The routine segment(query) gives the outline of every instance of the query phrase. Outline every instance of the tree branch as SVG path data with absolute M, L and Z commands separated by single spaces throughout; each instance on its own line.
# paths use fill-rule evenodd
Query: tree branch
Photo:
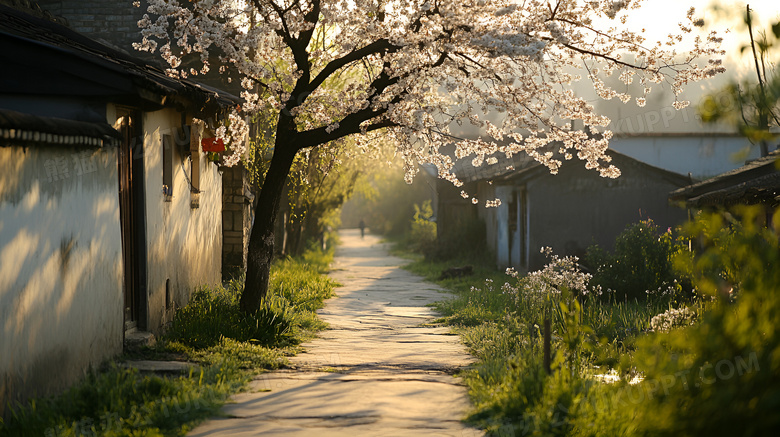
M 542 38 L 548 41 L 555 41 L 559 43 L 563 46 L 577 52 L 581 54 L 586 54 L 595 57 L 603 59 L 621 65 L 634 69 L 648 71 L 659 72 L 660 69 L 650 69 L 646 67 L 636 65 L 622 61 L 611 56 L 575 46 L 558 41 L 551 38 Z
M 369 106 L 356 112 L 350 114 L 345 117 L 338 123 L 339 127 L 329 132 L 327 130 L 327 126 L 324 126 L 299 133 L 296 139 L 296 146 L 299 150 L 305 148 L 327 143 L 349 135 L 358 133 L 362 131 L 360 125 L 364 122 L 383 115 L 388 111 L 389 104 L 387 107 L 373 109 Z M 394 122 L 387 120 L 381 120 L 371 124 L 374 130 L 394 125 Z M 390 104 L 398 104 L 401 100 L 401 94 L 391 100 Z
M 644 46 L 640 44 L 636 44 L 630 41 L 620 38 L 611 35 L 587 25 L 573 21 L 564 18 L 556 17 L 551 17 L 549 21 L 551 20 L 558 21 L 569 24 L 576 27 L 580 27 L 588 30 L 600 36 L 616 41 L 635 46 L 643 50 L 648 51 L 650 50 Z
M 335 72 L 341 68 L 353 62 L 358 61 L 372 54 L 385 53 L 391 53 L 397 51 L 401 47 L 393 45 L 387 39 L 383 38 L 371 43 L 359 49 L 354 50 L 340 58 L 330 61 L 317 75 L 309 84 L 308 91 L 310 93 L 316 90 L 329 77 Z
M 390 127 L 394 127 L 399 126 L 399 124 L 388 119 L 386 119 L 381 121 L 368 125 L 365 129 L 366 132 L 370 132 L 376 130 Z

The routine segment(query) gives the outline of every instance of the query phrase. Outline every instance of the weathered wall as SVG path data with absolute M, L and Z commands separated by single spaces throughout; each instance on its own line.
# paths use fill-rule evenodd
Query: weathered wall
M 502 248 L 497 245 L 497 242 L 500 237 L 502 230 L 498 224 L 502 219 L 506 221 L 506 212 L 505 214 L 506 205 L 503 204 L 498 207 L 485 208 L 485 202 L 489 200 L 492 201 L 500 197 L 502 188 L 486 183 L 479 183 L 475 194 L 480 203 L 476 207 L 478 217 L 484 221 L 486 228 L 486 245 L 490 252 L 498 255 Z
M 21 393 L 32 395 L 47 393 L 64 388 L 82 376 L 86 369 L 121 351 L 123 338 L 122 260 L 118 198 L 117 153 L 116 148 L 86 149 L 41 147 L 0 147 L 0 412 L 10 400 L 20 399 Z
M 171 135 L 174 143 L 184 143 L 184 150 L 189 150 L 189 137 L 176 130 L 181 124 L 181 114 L 171 109 L 165 109 L 143 115 L 146 212 L 146 229 L 148 269 L 148 330 L 159 333 L 172 318 L 175 308 L 186 305 L 194 288 L 203 285 L 215 285 L 221 282 L 222 231 L 222 185 L 221 176 L 216 165 L 206 160 L 206 155 L 199 150 L 197 162 L 200 175 L 199 194 L 192 196 L 190 183 L 193 177 L 192 160 L 180 147 L 173 146 L 173 195 L 168 202 L 163 191 L 163 135 Z M 166 283 L 170 294 L 166 298 Z
M 619 163 L 623 175 L 616 179 L 601 178 L 597 173 L 576 165 L 564 166 L 558 175 L 545 174 L 527 182 L 528 214 L 529 268 L 534 271 L 548 262 L 545 256 L 539 252 L 540 247 L 551 246 L 556 254 L 583 255 L 588 246 L 595 243 L 604 248 L 611 249 L 618 234 L 629 224 L 649 217 L 663 229 L 678 225 L 686 219 L 686 212 L 668 204 L 667 197 L 669 192 L 683 185 L 682 180 L 676 183 L 664 178 L 649 175 L 643 169 L 628 163 Z
M 510 200 L 513 195 L 514 187 L 508 186 L 494 186 L 495 198 L 501 199 L 501 205 L 483 213 L 491 216 L 492 220 L 486 220 L 487 232 L 487 244 L 496 255 L 497 266 L 500 268 L 509 266 L 510 253 L 509 234 L 508 224 L 509 214 Z M 487 185 L 485 183 L 480 185 Z
M 465 191 L 471 195 L 477 195 L 477 183 L 467 183 L 460 187 L 456 187 L 449 182 L 444 180 L 438 180 L 436 184 L 437 192 L 437 238 L 445 238 L 447 233 L 457 230 L 460 224 L 479 217 L 479 207 L 471 203 L 469 199 L 462 198 L 460 192 Z

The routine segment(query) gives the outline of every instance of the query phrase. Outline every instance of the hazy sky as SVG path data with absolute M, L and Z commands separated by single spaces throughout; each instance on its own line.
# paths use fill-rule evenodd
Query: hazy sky
M 748 2 L 737 2 L 725 0 L 646 0 L 640 10 L 632 12 L 629 16 L 628 24 L 635 28 L 645 28 L 647 38 L 653 40 L 664 39 L 669 32 L 678 29 L 677 24 L 684 20 L 688 9 L 692 6 L 696 8 L 696 17 L 705 18 L 705 31 L 717 30 L 724 39 L 723 47 L 727 50 L 731 68 L 748 66 L 751 60 L 746 53 L 744 57 L 739 57 L 739 46 L 749 41 L 746 28 L 742 20 L 746 4 L 750 4 L 755 22 L 754 31 L 769 29 L 769 23 L 780 21 L 780 0 L 752 0 Z M 713 9 L 713 5 L 720 5 L 718 10 Z
M 696 8 L 695 18 L 705 18 L 702 36 L 715 29 L 724 39 L 722 46 L 727 52 L 724 62 L 727 72 L 709 80 L 688 85 L 680 100 L 690 100 L 691 106 L 681 111 L 670 110 L 673 97 L 667 88 L 653 90 L 646 107 L 640 108 L 631 103 L 624 105 L 615 100 L 605 101 L 595 97 L 584 81 L 578 88 L 579 92 L 597 106 L 599 112 L 609 116 L 614 122 L 610 129 L 621 132 L 627 124 L 617 122 L 623 120 L 638 126 L 649 113 L 656 112 L 662 114 L 664 120 L 669 119 L 665 126 L 666 132 L 731 131 L 731 127 L 719 125 L 702 125 L 696 118 L 696 107 L 703 97 L 723 87 L 725 83 L 735 78 L 755 80 L 754 62 L 749 50 L 740 55 L 739 47 L 749 42 L 746 26 L 742 20 L 746 3 L 720 0 L 646 0 L 641 9 L 630 11 L 627 26 L 633 29 L 646 28 L 645 36 L 651 41 L 665 40 L 668 34 L 679 29 L 678 24 L 684 20 L 691 5 Z M 769 24 L 780 20 L 780 0 L 750 0 L 754 23 L 754 37 L 759 30 L 769 30 Z M 780 62 L 780 47 L 776 47 L 773 58 Z M 712 8 L 717 2 L 721 5 L 719 11 Z M 676 49 L 683 51 L 685 46 L 679 45 Z
M 714 29 L 724 39 L 722 47 L 727 51 L 725 63 L 727 72 L 709 80 L 688 85 L 679 99 L 691 101 L 691 106 L 680 111 L 672 109 L 673 97 L 667 85 L 655 88 L 649 97 L 645 107 L 641 108 L 632 101 L 624 105 L 616 99 L 605 101 L 595 96 L 591 83 L 585 80 L 574 85 L 576 92 L 597 107 L 597 111 L 610 117 L 614 123 L 609 127 L 616 132 L 626 131 L 631 126 L 644 126 L 656 119 L 662 120 L 664 132 L 692 133 L 705 131 L 714 132 L 732 132 L 733 127 L 725 125 L 703 125 L 697 120 L 696 109 L 703 97 L 721 88 L 733 78 L 755 80 L 754 63 L 749 51 L 740 56 L 739 47 L 749 42 L 746 27 L 742 20 L 746 3 L 723 0 L 645 0 L 640 10 L 629 10 L 627 26 L 633 30 L 646 29 L 645 35 L 650 41 L 665 40 L 670 32 L 679 33 L 678 23 L 683 22 L 690 7 L 696 8 L 695 18 L 704 18 L 705 25 L 701 32 L 703 37 Z M 780 20 L 780 0 L 752 0 L 748 3 L 753 11 L 754 31 L 769 30 L 769 24 Z M 456 134 L 467 136 L 477 135 L 469 128 L 454 128 Z M 780 61 L 780 47 L 776 47 L 773 56 L 773 60 Z M 487 117 L 495 122 L 500 118 L 500 114 L 492 113 Z M 721 5 L 720 11 L 712 8 L 717 2 Z M 615 24 L 609 21 L 599 28 Z M 684 51 L 684 46 L 677 46 L 677 51 Z M 654 45 L 648 41 L 648 46 Z

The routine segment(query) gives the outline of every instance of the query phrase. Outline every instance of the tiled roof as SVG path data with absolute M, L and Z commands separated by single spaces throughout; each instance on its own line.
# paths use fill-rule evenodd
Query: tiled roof
M 106 123 L 99 123 L 85 122 L 49 117 L 41 117 L 8 110 L 0 109 L 0 146 L 5 146 L 32 143 L 71 146 L 102 147 L 108 145 L 117 145 L 121 137 L 120 133 Z
M 780 158 L 780 150 L 775 150 L 767 156 L 751 161 L 739 168 L 689 186 L 673 191 L 669 197 L 672 202 L 685 202 L 688 207 L 697 208 L 709 206 L 727 206 L 740 203 L 750 204 L 761 203 L 776 205 L 780 202 L 780 170 L 778 170 L 777 163 Z
M 38 74 L 32 77 L 25 77 L 13 68 L 0 68 L 0 92 L 5 94 L 19 92 L 20 84 L 30 89 L 37 85 L 46 94 L 46 81 L 41 79 L 44 74 L 57 74 L 60 79 L 65 75 L 72 76 L 74 84 L 85 84 L 92 80 L 101 86 L 100 91 L 107 95 L 135 94 L 148 99 L 153 93 L 164 98 L 157 98 L 159 106 L 175 104 L 198 110 L 206 108 L 215 109 L 233 107 L 239 102 L 239 98 L 191 80 L 168 77 L 164 71 L 141 60 L 82 35 L 55 21 L 0 4 L 0 44 L 3 48 L 0 58 L 5 63 L 16 64 Z M 109 81 L 93 73 L 98 71 L 115 80 Z M 47 67 L 40 72 L 35 70 L 42 66 Z M 78 89 L 69 91 L 77 93 Z

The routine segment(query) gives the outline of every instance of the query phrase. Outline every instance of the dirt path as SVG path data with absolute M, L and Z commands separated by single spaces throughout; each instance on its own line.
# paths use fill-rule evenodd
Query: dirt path
M 358 230 L 345 230 L 340 233 L 342 244 L 337 251 L 332 277 L 343 284 L 319 314 L 331 326 L 316 339 L 304 345 L 307 351 L 291 360 L 296 369 L 273 372 L 258 376 L 247 393 L 239 394 L 222 410 L 226 417 L 213 419 L 196 428 L 189 436 L 238 436 L 273 435 L 296 436 L 401 436 L 408 435 L 473 437 L 483 434 L 459 422 L 469 407 L 466 390 L 452 374 L 457 369 L 470 363 L 472 359 L 448 328 L 420 326 L 436 315 L 425 305 L 446 297 L 439 288 L 399 268 L 405 261 L 388 255 L 386 246 L 375 236 L 367 235 L 361 240 Z

